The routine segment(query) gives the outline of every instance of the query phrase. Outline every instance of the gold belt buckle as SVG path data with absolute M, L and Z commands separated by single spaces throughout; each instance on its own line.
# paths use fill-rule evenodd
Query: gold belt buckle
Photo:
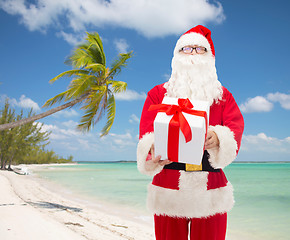
M 186 162 L 185 170 L 190 172 L 191 171 L 202 171 L 202 164 L 198 165 L 192 164 L 187 164 Z

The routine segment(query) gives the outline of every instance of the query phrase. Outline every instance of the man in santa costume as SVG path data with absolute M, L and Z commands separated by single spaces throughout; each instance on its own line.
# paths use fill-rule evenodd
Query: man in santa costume
M 149 209 L 154 213 L 155 235 L 157 240 L 188 240 L 189 235 L 191 240 L 224 240 L 226 235 L 227 213 L 234 205 L 233 188 L 231 184 L 227 179 L 222 169 L 231 163 L 235 158 L 239 150 L 244 126 L 243 117 L 231 93 L 218 81 L 215 64 L 215 52 L 210 30 L 199 24 L 181 36 L 177 42 L 172 61 L 172 73 L 169 81 L 164 84 L 158 85 L 149 91 L 143 109 L 140 124 L 140 138 L 137 149 L 137 164 L 140 172 L 154 177 L 152 182 L 148 187 L 148 195 L 147 204 Z M 205 144 L 205 149 L 201 166 L 172 162 L 168 159 L 162 159 L 154 154 L 154 132 L 153 123 L 158 111 L 148 111 L 149 107 L 161 103 L 165 96 L 179 98 L 208 101 L 210 105 L 209 127 Z

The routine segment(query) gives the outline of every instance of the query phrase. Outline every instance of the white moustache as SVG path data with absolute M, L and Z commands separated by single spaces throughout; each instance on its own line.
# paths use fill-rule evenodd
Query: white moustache
M 212 57 L 208 55 L 198 55 L 200 54 L 194 55 L 188 55 L 179 53 L 174 56 L 172 60 L 172 69 L 176 68 L 174 67 L 181 68 L 179 67 L 184 68 L 189 67 L 190 69 L 193 65 L 197 67 L 197 68 L 202 67 L 211 67 L 215 66 L 215 59 Z
M 212 56 L 197 55 L 193 55 L 177 54 L 172 60 L 172 73 L 171 77 L 169 81 L 165 86 L 167 90 L 167 95 L 173 97 L 187 97 L 194 100 L 202 100 L 209 101 L 210 105 L 215 100 L 221 99 L 222 91 L 221 83 L 218 80 L 216 72 L 215 64 L 215 60 Z

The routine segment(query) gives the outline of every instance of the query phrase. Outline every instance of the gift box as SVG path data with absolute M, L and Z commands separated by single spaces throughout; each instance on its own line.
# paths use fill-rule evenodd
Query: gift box
M 150 110 L 157 110 L 159 111 L 154 121 L 155 152 L 155 156 L 161 155 L 162 159 L 168 159 L 172 161 L 191 164 L 200 165 L 203 157 L 205 139 L 206 137 L 209 118 L 209 103 L 205 101 L 198 101 L 186 99 L 164 97 L 162 104 L 154 105 L 150 106 Z

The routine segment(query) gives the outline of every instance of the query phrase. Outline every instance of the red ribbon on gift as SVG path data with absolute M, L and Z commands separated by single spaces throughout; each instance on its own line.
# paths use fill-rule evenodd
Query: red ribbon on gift
M 187 144 L 192 138 L 192 134 L 190 126 L 187 121 L 182 112 L 194 115 L 204 117 L 206 124 L 206 130 L 205 139 L 207 135 L 208 122 L 207 119 L 207 115 L 206 111 L 201 111 L 192 109 L 193 105 L 188 98 L 184 99 L 178 98 L 178 105 L 163 104 L 151 105 L 148 110 L 150 111 L 157 110 L 160 112 L 164 112 L 168 115 L 173 115 L 173 116 L 169 123 L 168 138 L 168 145 L 167 147 L 168 159 L 175 162 L 178 162 L 179 137 L 179 128 L 184 136 Z

